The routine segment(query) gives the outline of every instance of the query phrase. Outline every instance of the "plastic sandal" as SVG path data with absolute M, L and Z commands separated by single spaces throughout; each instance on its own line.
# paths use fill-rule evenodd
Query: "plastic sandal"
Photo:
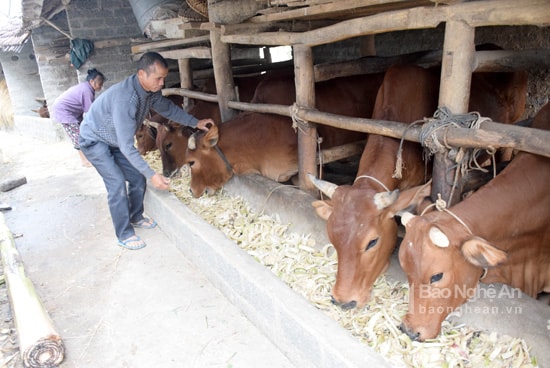
M 118 245 L 124 248 L 131 250 L 138 250 L 143 248 L 147 245 L 146 244 L 139 236 L 135 235 L 132 236 L 124 240 L 120 240 L 118 241 Z
M 151 229 L 157 226 L 157 222 L 152 219 L 144 218 L 139 221 L 135 223 L 132 223 L 133 226 L 138 228 Z

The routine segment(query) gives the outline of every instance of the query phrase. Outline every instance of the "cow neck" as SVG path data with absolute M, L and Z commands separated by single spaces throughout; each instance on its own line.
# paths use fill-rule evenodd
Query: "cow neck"
M 229 173 L 233 174 L 233 170 L 232 166 L 225 155 L 221 150 L 218 145 L 215 145 L 214 147 L 216 151 L 221 158 L 224 162 Z

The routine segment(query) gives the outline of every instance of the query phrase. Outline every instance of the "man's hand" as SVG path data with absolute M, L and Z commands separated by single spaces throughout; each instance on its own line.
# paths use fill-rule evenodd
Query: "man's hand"
M 214 125 L 214 121 L 212 119 L 208 118 L 209 119 L 203 119 L 198 121 L 197 126 L 197 128 L 206 131 L 208 131 L 211 126 Z
M 151 182 L 156 189 L 163 190 L 168 190 L 169 188 L 170 183 L 170 179 L 165 177 L 159 173 L 155 173 L 151 178 Z

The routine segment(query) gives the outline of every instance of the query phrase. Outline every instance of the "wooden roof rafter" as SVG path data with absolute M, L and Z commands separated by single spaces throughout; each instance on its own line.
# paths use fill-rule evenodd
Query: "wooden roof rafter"
M 547 0 L 525 0 L 521 2 L 514 0 L 483 0 L 444 6 L 419 7 L 401 10 L 396 10 L 347 20 L 319 29 L 299 33 L 283 32 L 268 32 L 252 34 L 233 34 L 223 33 L 221 37 L 222 41 L 227 43 L 248 44 L 261 44 L 270 46 L 291 45 L 302 44 L 312 46 L 322 45 L 360 36 L 405 30 L 435 28 L 440 24 L 450 20 L 461 21 L 472 27 L 507 25 L 530 25 L 545 26 L 550 25 L 550 8 Z
M 332 19 L 341 20 L 354 18 L 394 10 L 420 6 L 433 5 L 432 0 L 339 0 L 337 1 L 296 2 L 286 2 L 290 7 L 272 7 L 264 9 L 260 12 L 265 14 L 255 16 L 247 20 L 248 22 L 257 23 L 287 20 L 301 20 Z M 309 5 L 304 6 L 299 4 Z

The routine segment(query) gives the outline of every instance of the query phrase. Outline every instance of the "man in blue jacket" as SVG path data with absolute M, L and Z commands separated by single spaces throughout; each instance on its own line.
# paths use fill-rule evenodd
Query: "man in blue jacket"
M 165 190 L 169 188 L 169 179 L 154 171 L 138 152 L 134 144 L 135 133 L 151 108 L 164 117 L 184 125 L 206 130 L 209 123 L 214 124 L 212 119 L 199 120 L 161 95 L 161 90 L 168 72 L 168 63 L 159 53 L 149 52 L 140 57 L 137 67 L 137 72 L 124 80 L 112 86 L 98 97 L 91 106 L 80 127 L 80 149 L 102 177 L 108 194 L 108 204 L 119 245 L 127 249 L 136 250 L 146 246 L 145 242 L 135 234 L 134 227 L 151 228 L 156 227 L 156 222 L 143 216 L 144 208 L 143 203 L 148 178 L 156 189 Z

